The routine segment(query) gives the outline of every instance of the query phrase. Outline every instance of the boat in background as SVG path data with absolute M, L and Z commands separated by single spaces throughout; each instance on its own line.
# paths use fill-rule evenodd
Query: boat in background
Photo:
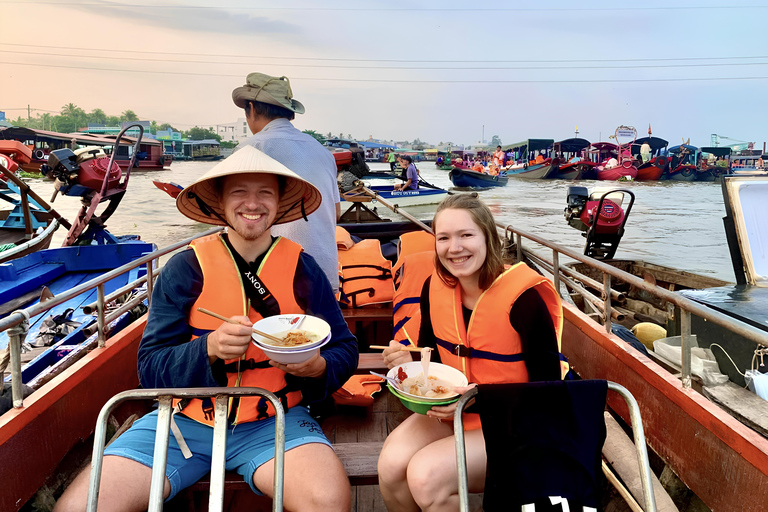
M 507 177 L 516 177 L 530 179 L 541 179 L 550 177 L 550 174 L 556 173 L 560 160 L 556 157 L 552 156 L 553 139 L 528 139 L 521 142 L 502 146 L 502 150 L 506 153 L 512 150 L 515 163 L 506 167 Z
M 620 164 L 619 146 L 613 143 L 607 142 L 598 142 L 591 144 L 587 152 L 588 158 L 596 164 L 593 170 L 595 179 L 607 181 L 616 181 L 623 178 L 634 179 L 637 175 L 637 170 L 631 160 L 625 156 L 623 162 Z M 613 162 L 616 165 L 609 167 Z
M 548 176 L 549 178 L 575 180 L 593 176 L 593 170 L 596 164 L 585 157 L 585 150 L 591 145 L 588 140 L 581 138 L 570 138 L 555 143 L 553 147 L 553 151 L 560 161 L 557 171 Z
M 699 163 L 699 172 L 695 181 L 721 181 L 722 176 L 730 174 L 730 170 L 732 150 L 730 147 L 701 147 L 701 157 Z
M 631 147 L 632 154 L 638 162 L 642 162 L 640 150 L 642 145 L 646 143 L 651 147 L 651 156 L 650 160 L 637 166 L 637 175 L 635 179 L 638 181 L 651 181 L 660 180 L 669 167 L 670 159 L 665 154 L 668 143 L 665 139 L 650 136 L 637 139 Z
M 731 164 L 730 173 L 739 176 L 764 176 L 768 175 L 764 162 L 768 159 L 768 155 L 735 155 L 731 157 Z M 762 166 L 760 165 L 761 161 L 763 162 Z
M 454 167 L 449 173 L 449 177 L 454 186 L 461 188 L 486 188 L 507 186 L 508 178 L 505 171 L 502 170 L 499 174 L 493 175 L 488 173 Z
M 669 148 L 668 152 L 671 156 L 671 161 L 668 173 L 667 178 L 671 180 L 684 181 L 696 181 L 699 172 L 697 166 L 700 155 L 700 149 L 687 143 Z
M 394 190 L 392 186 L 372 186 L 368 188 L 384 199 L 393 203 L 400 207 L 411 206 L 438 204 L 447 196 L 448 192 L 442 189 L 436 188 L 429 188 L 421 186 L 417 189 L 409 189 L 398 191 Z M 354 190 L 341 194 L 341 202 L 356 202 L 356 200 L 364 195 Z M 372 199 L 368 196 L 365 196 L 368 202 Z
M 50 153 L 55 150 L 67 148 L 73 150 L 88 146 L 98 146 L 108 152 L 116 146 L 117 136 L 87 134 L 87 133 L 72 133 L 68 134 L 20 127 L 9 127 L 0 130 L 0 139 L 18 141 L 30 148 L 32 152 L 32 156 L 29 162 L 21 165 L 24 171 L 32 173 L 40 173 L 41 166 L 47 163 Z M 172 161 L 172 155 L 164 154 L 162 142 L 154 139 L 146 139 L 142 136 L 136 150 L 137 154 L 133 162 L 133 167 L 139 170 L 161 170 L 169 166 Z M 117 146 L 116 164 L 125 170 L 130 164 L 133 154 L 133 149 L 126 146 Z M 121 139 L 133 144 L 137 140 L 133 138 L 125 136 Z

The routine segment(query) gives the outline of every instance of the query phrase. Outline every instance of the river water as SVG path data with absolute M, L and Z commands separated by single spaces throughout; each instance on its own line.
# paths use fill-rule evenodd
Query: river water
M 588 187 L 620 186 L 632 190 L 637 196 L 623 238 L 615 258 L 639 259 L 729 281 L 734 279 L 722 221 L 724 210 L 720 183 L 689 183 L 672 181 L 615 183 L 590 181 L 570 182 L 559 180 L 531 180 L 511 178 L 506 187 L 482 190 L 479 195 L 490 207 L 499 221 L 554 241 L 572 249 L 583 250 L 584 240 L 579 231 L 568 226 L 563 217 L 567 190 L 570 185 L 576 184 Z M 171 181 L 186 186 L 210 169 L 216 163 L 177 161 L 168 170 L 133 172 L 130 177 L 128 190 L 115 214 L 106 223 L 112 234 L 139 234 L 143 240 L 153 242 L 162 247 L 206 230 L 207 226 L 191 221 L 178 212 L 172 199 L 152 184 L 152 180 Z M 418 164 L 423 180 L 444 188 L 452 187 L 447 171 L 438 170 L 432 162 L 422 162 Z M 79 198 L 59 196 L 53 205 L 65 218 L 73 219 L 79 208 Z M 41 179 L 33 179 L 28 182 L 47 201 L 53 190 L 52 182 Z M 408 212 L 421 219 L 430 219 L 436 205 L 409 208 Z M 66 232 L 62 227 L 55 235 L 51 247 L 60 246 Z M 372 163 L 372 170 L 388 170 L 387 164 Z M 395 217 L 380 204 L 377 209 L 382 216 Z

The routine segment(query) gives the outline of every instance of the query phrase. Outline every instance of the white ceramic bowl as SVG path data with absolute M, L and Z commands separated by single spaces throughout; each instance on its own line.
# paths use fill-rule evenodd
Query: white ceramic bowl
M 429 375 L 434 376 L 454 387 L 464 387 L 468 385 L 467 377 L 458 370 L 450 366 L 438 363 L 430 362 L 429 369 Z M 398 369 L 402 368 L 409 377 L 415 377 L 424 372 L 420 361 L 413 361 L 395 367 L 389 370 L 387 376 L 393 378 L 397 379 Z M 397 390 L 399 395 L 421 402 L 444 402 L 458 396 L 457 393 L 447 397 L 431 398 L 408 393 L 403 390 Z
M 330 325 L 320 318 L 308 315 L 298 314 L 288 314 L 271 316 L 260 320 L 254 324 L 253 328 L 268 334 L 281 338 L 289 331 L 295 329 L 295 325 L 300 324 L 300 330 L 314 334 L 315 340 L 298 346 L 281 346 L 277 345 L 272 341 L 253 332 L 252 338 L 254 343 L 261 348 L 267 347 L 269 349 L 275 351 L 298 351 L 321 345 L 330 335 Z
M 255 343 L 257 347 L 261 349 L 269 359 L 284 364 L 301 363 L 311 358 L 320 351 L 320 348 L 329 342 L 331 337 L 329 335 L 317 345 L 311 347 L 298 350 L 281 350 L 276 347 L 265 346 L 260 343 Z

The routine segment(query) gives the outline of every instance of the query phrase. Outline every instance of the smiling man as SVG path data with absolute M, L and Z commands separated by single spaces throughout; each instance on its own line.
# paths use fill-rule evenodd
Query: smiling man
M 147 388 L 180 387 L 248 386 L 267 388 L 278 396 L 286 410 L 285 507 L 290 510 L 349 510 L 350 486 L 341 464 L 304 404 L 323 399 L 340 388 L 356 369 L 357 342 L 348 329 L 328 281 L 314 259 L 291 240 L 270 235 L 273 224 L 301 220 L 316 210 L 321 201 L 318 189 L 254 147 L 245 147 L 212 169 L 178 195 L 177 207 L 186 217 L 209 224 L 227 226 L 227 232 L 196 239 L 188 249 L 169 259 L 155 284 L 148 321 L 139 350 L 138 362 L 141 384 Z M 114 511 L 138 511 L 147 509 L 157 415 L 155 411 L 143 417 L 106 449 L 99 500 L 100 509 Z M 233 399 L 228 416 L 227 469 L 238 472 L 256 493 L 271 494 L 274 450 L 274 409 L 263 398 Z M 170 439 L 164 496 L 169 499 L 210 471 L 213 408 L 211 400 L 181 400 L 173 417 L 180 434 Z M 314 357 L 305 362 L 285 365 L 271 361 L 251 340 L 252 324 L 263 317 L 304 312 L 322 318 L 331 325 L 331 341 Z M 88 481 L 88 470 L 81 473 L 57 503 L 56 511 L 85 510 Z M 234 320 L 229 324 L 197 312 L 201 306 Z

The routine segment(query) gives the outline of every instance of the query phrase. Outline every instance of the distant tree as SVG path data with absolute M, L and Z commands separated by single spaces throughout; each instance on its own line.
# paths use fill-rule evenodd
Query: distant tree
M 221 136 L 217 134 L 212 130 L 196 126 L 184 133 L 189 140 L 196 140 L 215 139 L 221 143 Z
M 59 130 L 66 133 L 75 131 L 86 123 L 86 114 L 84 110 L 72 103 L 69 103 L 61 108 L 61 116 L 58 116 L 59 118 L 57 123 Z
M 126 122 L 130 122 L 137 121 L 140 119 L 139 118 L 135 112 L 131 110 L 125 110 L 121 115 L 121 121 Z
M 104 123 L 108 126 L 113 126 L 111 127 L 119 126 L 121 121 L 120 117 L 116 116 L 108 116 L 106 122 Z
M 88 120 L 90 123 L 105 124 L 107 119 L 106 113 L 100 108 L 95 108 L 88 116 Z
M 490 145 L 494 147 L 497 146 L 502 145 L 501 139 L 500 139 L 498 135 L 493 135 Z
M 313 130 L 304 130 L 303 133 L 310 135 L 323 145 L 326 141 L 326 138 L 320 133 Z
M 333 136 L 332 132 L 329 131 L 326 138 L 328 139 L 333 138 Z
M 170 124 L 168 123 L 164 123 L 160 125 L 159 125 L 157 129 L 161 131 L 172 130 L 170 131 L 179 132 L 181 131 L 177 129 Z
M 239 144 L 239 141 L 220 141 L 220 147 L 223 148 L 233 149 L 234 148 Z
M 158 128 L 158 124 L 156 121 L 152 120 L 150 124 L 150 132 L 155 135 L 157 134 Z

